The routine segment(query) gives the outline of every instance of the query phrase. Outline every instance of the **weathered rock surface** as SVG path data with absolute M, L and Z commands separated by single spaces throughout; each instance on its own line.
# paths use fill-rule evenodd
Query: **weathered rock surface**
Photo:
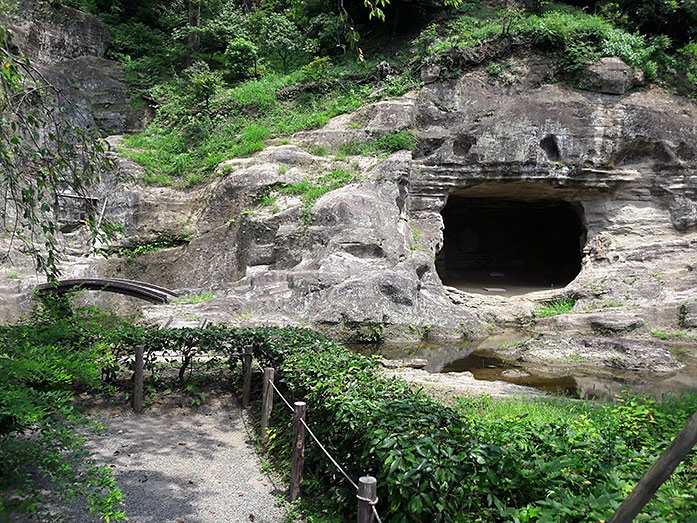
M 379 364 L 386 368 L 406 368 L 421 369 L 427 366 L 429 362 L 425 359 L 413 358 L 411 359 L 399 359 L 395 360 L 389 359 L 382 359 L 376 360 Z
M 644 84 L 644 78 L 643 73 L 629 66 L 619 58 L 615 57 L 604 57 L 588 67 L 579 81 L 583 83 L 587 89 L 598 92 L 603 93 L 620 95 L 624 94 L 632 88 Z
M 655 372 L 659 373 L 676 371 L 683 367 L 662 344 L 656 341 L 601 337 L 589 338 L 570 336 L 544 335 L 527 341 L 521 345 L 497 349 L 497 355 L 523 363 L 558 365 L 568 368 L 575 367 L 603 367 L 625 371 Z
M 41 71 L 46 80 L 58 90 L 70 106 L 67 114 L 72 114 L 81 126 L 99 130 L 104 136 L 139 130 L 144 115 L 136 113 L 131 107 L 128 86 L 122 82 L 124 72 L 119 63 L 104 59 L 110 37 L 110 31 L 107 25 L 97 19 L 78 10 L 56 3 L 33 0 L 24 0 L 20 5 L 18 14 L 10 29 L 12 43 Z
M 446 403 L 454 403 L 457 397 L 466 396 L 471 397 L 486 396 L 494 398 L 521 397 L 534 398 L 548 397 L 549 394 L 534 388 L 515 384 L 503 381 L 488 381 L 475 379 L 471 373 L 467 372 L 433 373 L 418 369 L 385 369 L 384 373 L 388 376 L 396 376 L 422 388 L 424 392 L 438 401 L 442 401 Z
M 107 25 L 97 19 L 78 10 L 58 3 L 33 0 L 22 0 L 16 20 L 11 28 L 13 44 L 20 48 L 25 55 L 32 60 L 45 64 L 50 64 L 83 56 L 92 56 L 103 57 L 108 46 L 110 31 Z
M 694 328 L 693 311 L 681 308 L 697 298 L 697 106 L 657 88 L 630 90 L 641 79 L 615 61 L 600 62 L 593 70 L 599 81 L 592 88 L 619 94 L 580 90 L 549 81 L 549 59 L 533 57 L 516 60 L 517 81 L 512 84 L 493 77 L 479 65 L 454 79 L 433 83 L 397 99 L 380 101 L 334 119 L 321 129 L 296 133 L 288 145 L 270 146 L 252 157 L 225 162 L 210 181 L 196 189 L 142 187 L 130 179 L 139 177 L 139 167 L 117 157 L 119 182 L 105 183 L 100 190 L 108 197 L 107 216 L 123 224 L 126 235 L 119 245 L 133 247 L 166 234 L 190 238 L 188 244 L 129 257 L 75 258 L 65 267 L 68 274 L 115 276 L 144 280 L 174 288 L 214 291 L 216 299 L 194 306 L 197 315 L 228 323 L 309 324 L 355 337 L 429 339 L 454 338 L 483 332 L 481 323 L 536 322 L 541 330 L 640 334 L 651 329 Z M 454 198 L 525 202 L 563 202 L 576 212 L 583 230 L 578 239 L 580 273 L 567 286 L 515 297 L 444 289 L 438 267 L 444 244 L 443 208 Z M 356 156 L 343 159 L 311 154 L 305 147 L 368 140 L 394 130 L 412 130 L 420 142 L 417 153 L 403 151 L 386 158 Z M 301 197 L 275 192 L 280 186 L 306 180 L 320 184 L 323 176 L 337 169 L 356 174 L 355 180 L 307 205 Z M 534 316 L 537 305 L 564 295 L 578 299 L 571 313 L 542 320 Z M 171 309 L 153 307 L 144 312 L 152 322 L 170 315 Z M 277 194 L 272 205 L 258 203 L 267 194 Z

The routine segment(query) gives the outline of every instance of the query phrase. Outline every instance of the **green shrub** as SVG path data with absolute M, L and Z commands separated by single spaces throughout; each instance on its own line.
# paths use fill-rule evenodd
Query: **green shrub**
M 260 365 L 276 368 L 276 384 L 289 401 L 307 401 L 309 427 L 354 480 L 368 473 L 378 478 L 378 510 L 385 521 L 551 521 L 588 522 L 608 519 L 626 494 L 697 408 L 697 396 L 665 397 L 661 402 L 648 398 L 619 398 L 616 404 L 605 405 L 517 399 L 500 404 L 490 399 L 461 400 L 455 410 L 434 402 L 399 379 L 382 377 L 373 360 L 350 352 L 324 336 L 306 329 L 277 328 L 233 329 L 228 328 L 151 330 L 105 319 L 59 324 L 39 319 L 42 326 L 39 342 L 36 328 L 24 326 L 0 329 L 0 337 L 5 347 L 60 346 L 58 354 L 75 354 L 67 348 L 82 348 L 87 361 L 101 363 L 79 379 L 92 384 L 99 369 L 129 368 L 127 355 L 137 343 L 145 345 L 149 380 L 158 375 L 153 355 L 154 351 L 180 366 L 178 376 L 183 387 L 197 354 L 204 354 L 237 370 L 238 354 L 250 344 Z M 355 493 L 315 444 L 308 444 L 305 457 L 304 509 L 329 521 L 346 521 L 355 515 Z M 697 498 L 693 486 L 697 478 L 697 459 L 693 451 L 644 510 L 639 521 L 687 520 L 697 509 Z M 285 470 L 289 463 L 292 417 L 283 403 L 277 402 L 273 413 L 269 456 Z M 78 361 L 70 361 L 41 376 L 61 389 L 83 372 Z M 34 409 L 1 402 L 3 414 L 38 419 Z M 31 353 L 34 369 L 43 368 L 41 351 Z
M 123 514 L 117 510 L 122 498 L 107 467 L 98 466 L 88 459 L 89 455 L 82 447 L 82 439 L 75 430 L 86 423 L 86 419 L 75 410 L 73 400 L 75 390 L 100 389 L 100 375 L 108 363 L 108 358 L 98 347 L 86 342 L 86 334 L 96 317 L 79 312 L 75 317 L 59 320 L 46 309 L 33 317 L 33 324 L 0 328 L 0 341 L 3 347 L 0 353 L 0 485 L 0 521 L 18 514 L 34 514 L 40 521 L 48 517 L 45 506 L 60 499 L 83 498 L 93 514 L 113 520 L 123 520 Z
M 482 417 L 475 402 L 473 410 L 466 402 L 456 411 L 435 403 L 398 380 L 379 377 L 372 362 L 318 338 L 275 357 L 279 382 L 288 397 L 308 402 L 308 422 L 325 446 L 337 457 L 352 478 L 371 473 L 378 479 L 379 514 L 390 521 L 554 521 L 561 516 L 564 521 L 606 521 L 629 490 L 696 408 L 697 396 L 658 403 L 648 398 L 621 399 L 617 405 L 595 406 L 584 404 L 569 405 L 569 414 L 554 406 L 528 420 L 525 408 L 498 410 L 509 415 Z M 309 445 L 305 461 L 309 478 L 304 485 L 309 500 L 314 492 L 325 492 L 326 505 L 309 509 L 334 514 L 337 521 L 351 517 L 354 494 L 316 447 Z M 689 469 L 695 461 L 694 452 L 681 469 L 687 474 L 659 492 L 641 517 L 652 519 L 690 513 L 697 508 L 697 499 L 691 486 L 696 474 Z M 275 421 L 271 452 L 287 452 L 289 444 L 289 415 L 279 406 Z
M 248 75 L 253 68 L 256 73 L 256 65 L 258 57 L 258 50 L 256 45 L 246 38 L 238 37 L 230 41 L 226 49 L 224 56 L 225 62 L 233 78 L 240 78 Z
M 315 57 L 312 62 L 302 67 L 303 80 L 306 82 L 313 82 L 321 84 L 329 83 L 328 73 L 331 67 L 331 62 L 329 57 Z

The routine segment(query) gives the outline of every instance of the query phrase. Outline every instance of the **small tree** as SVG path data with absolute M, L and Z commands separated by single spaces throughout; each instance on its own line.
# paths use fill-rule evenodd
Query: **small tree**
M 263 16 L 260 21 L 259 40 L 259 47 L 266 55 L 276 55 L 281 60 L 284 72 L 289 59 L 300 50 L 302 36 L 294 24 L 284 16 L 278 13 L 270 13 Z
M 206 112 L 209 112 L 210 100 L 222 86 L 222 79 L 220 73 L 211 71 L 207 63 L 203 62 L 197 62 L 184 71 L 188 80 L 191 93 L 196 104 L 204 103 Z
M 237 78 L 246 76 L 250 68 L 254 66 L 254 74 L 256 77 L 257 71 L 258 48 L 254 43 L 247 39 L 242 37 L 238 37 L 230 41 L 225 52 L 225 61 L 229 69 L 232 76 Z

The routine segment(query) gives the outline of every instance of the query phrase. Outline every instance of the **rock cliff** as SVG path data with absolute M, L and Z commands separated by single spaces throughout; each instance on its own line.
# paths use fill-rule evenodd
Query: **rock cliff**
M 443 82 L 438 72 L 424 70 L 425 87 L 402 97 L 375 103 L 335 118 L 319 130 L 296 133 L 287 144 L 272 145 L 252 157 L 224 162 L 210 181 L 196 189 L 141 187 L 136 182 L 140 168 L 113 153 L 118 170 L 100 189 L 108 201 L 107 215 L 123 224 L 126 237 L 111 249 L 141 245 L 164 236 L 181 239 L 178 246 L 126 257 L 74 257 L 65 267 L 70 276 L 120 276 L 193 291 L 212 290 L 217 298 L 197 305 L 149 307 L 143 313 L 151 320 L 175 314 L 205 316 L 224 323 L 307 323 L 355 340 L 462 337 L 481 333 L 492 323 L 535 321 L 538 329 L 607 334 L 695 328 L 697 312 L 697 106 L 656 87 L 644 86 L 642 76 L 617 60 L 603 60 L 589 69 L 581 86 L 553 81 L 548 58 L 530 56 L 511 59 L 514 81 L 491 75 L 480 65 Z M 387 158 L 315 154 L 347 142 L 366 141 L 400 130 L 413 132 L 419 143 L 418 152 L 401 151 Z M 562 297 L 576 301 L 570 314 L 535 319 L 536 305 Z M 118 74 L 108 76 L 91 70 L 101 58 L 75 58 L 64 70 L 118 83 Z M 282 188 L 303 183 L 318 188 L 329 186 L 340 173 L 343 181 L 314 201 Z M 80 253 L 79 239 L 68 240 L 75 254 Z
M 654 87 L 619 94 L 582 90 L 558 83 L 546 83 L 549 61 L 533 57 L 517 62 L 519 80 L 511 86 L 478 68 L 450 81 L 436 82 L 398 99 L 378 102 L 334 119 L 322 129 L 295 134 L 289 145 L 271 146 L 253 157 L 221 164 L 217 179 L 198 191 L 132 188 L 132 200 L 139 200 L 126 230 L 146 236 L 169 230 L 192 228 L 194 239 L 186 246 L 140 256 L 136 261 L 110 260 L 100 271 L 132 277 L 143 275 L 172 287 L 215 288 L 219 298 L 196 309 L 224 321 L 254 317 L 337 327 L 344 335 L 361 337 L 357 326 L 368 324 L 387 337 L 454 336 L 481 330 L 472 315 L 485 323 L 532 320 L 536 304 L 567 295 L 577 300 L 573 313 L 536 320 L 540 329 L 604 333 L 687 328 L 695 301 L 697 145 L 697 107 Z M 421 145 L 418 153 L 399 152 L 386 159 L 355 156 L 340 160 L 308 151 L 371 138 L 398 130 L 414 131 Z M 260 198 L 285 184 L 318 179 L 337 168 L 358 174 L 353 183 L 324 195 L 311 207 L 312 222 L 304 221 L 302 200 L 282 195 L 273 205 L 259 205 Z M 510 293 L 508 273 L 524 281 L 531 274 L 537 279 L 527 293 Z M 594 80 L 604 92 L 617 74 L 617 63 L 606 72 L 596 68 Z M 488 272 L 469 286 L 460 282 L 469 273 Z

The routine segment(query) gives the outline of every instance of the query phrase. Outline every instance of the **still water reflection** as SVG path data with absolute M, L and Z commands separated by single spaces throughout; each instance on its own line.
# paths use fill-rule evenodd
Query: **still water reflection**
M 424 370 L 433 373 L 470 371 L 476 379 L 490 381 L 504 381 L 536 388 L 550 393 L 585 399 L 601 399 L 610 400 L 624 391 L 634 394 L 650 394 L 657 397 L 667 393 L 677 395 L 692 391 L 697 392 L 697 349 L 673 349 L 674 356 L 686 366 L 679 371 L 667 374 L 629 372 L 606 368 L 544 366 L 502 361 L 496 354 L 496 350 L 504 344 L 516 344 L 532 336 L 521 331 L 508 331 L 481 341 L 469 342 L 449 342 L 413 344 L 355 345 L 349 346 L 353 351 L 366 355 L 378 354 L 388 359 L 420 358 L 429 361 Z

